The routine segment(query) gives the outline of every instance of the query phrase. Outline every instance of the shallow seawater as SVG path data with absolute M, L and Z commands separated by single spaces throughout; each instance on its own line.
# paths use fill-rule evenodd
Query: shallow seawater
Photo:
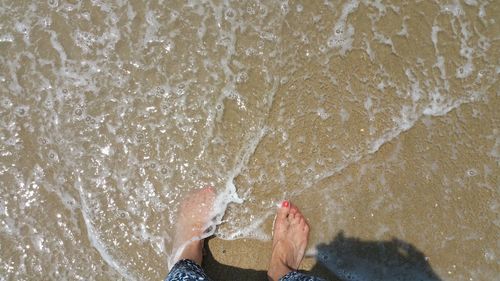
M 270 224 L 277 204 L 286 197 L 301 206 L 313 227 L 310 253 L 314 253 L 316 244 L 329 242 L 338 232 L 368 240 L 402 239 L 419 249 L 442 280 L 494 280 L 499 275 L 500 149 L 499 77 L 500 2 L 483 0 L 425 1 L 146 1 L 55 0 L 41 1 L 0 1 L 0 280 L 56 279 L 83 280 L 160 280 L 167 274 L 166 253 L 170 250 L 176 211 L 181 198 L 193 190 L 211 184 L 219 192 L 216 235 L 224 239 L 250 238 L 270 239 Z

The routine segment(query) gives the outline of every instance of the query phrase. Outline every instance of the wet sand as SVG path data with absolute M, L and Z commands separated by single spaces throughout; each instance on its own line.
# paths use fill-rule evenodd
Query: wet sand
M 350 215 L 338 218 L 336 229 L 324 234 L 322 222 L 328 223 L 336 219 L 336 215 L 318 211 L 318 206 L 308 202 L 319 202 L 325 193 L 321 190 L 292 198 L 302 209 L 311 222 L 313 242 L 318 236 L 326 243 L 330 243 L 338 233 L 362 240 L 373 240 L 376 244 L 398 239 L 420 251 L 422 256 L 409 261 L 422 273 L 430 269 L 434 275 L 423 280 L 453 280 L 452 276 L 472 275 L 472 280 L 485 280 L 499 272 L 498 261 L 489 255 L 496 246 L 487 241 L 498 241 L 498 217 L 488 211 L 497 209 L 499 173 L 498 162 L 474 153 L 476 145 L 495 147 L 495 139 L 487 137 L 484 142 L 477 143 L 477 137 L 488 136 L 500 120 L 500 115 L 496 109 L 500 104 L 497 85 L 490 89 L 487 104 L 476 103 L 462 106 L 444 116 L 428 118 L 419 122 L 416 126 L 385 145 L 375 154 L 363 159 L 339 175 L 324 182 L 325 186 L 340 185 L 344 188 L 355 188 L 341 185 L 348 177 L 358 177 L 356 184 L 371 193 L 381 188 L 392 203 L 387 209 L 374 212 L 369 194 L 364 193 L 344 203 L 342 190 L 332 197 L 344 206 L 343 214 L 349 209 Z M 213 256 L 207 259 L 206 270 L 222 280 L 240 279 L 239 274 L 249 274 L 248 281 L 257 276 L 264 276 L 270 253 L 270 243 L 244 239 L 233 241 L 214 239 L 208 243 Z M 329 280 L 344 280 L 341 274 L 342 266 L 336 268 L 333 264 L 339 253 L 321 251 L 305 260 L 302 269 Z M 414 269 L 391 263 L 395 260 L 401 262 L 403 258 L 392 259 L 390 253 L 385 253 L 370 261 L 374 266 L 387 269 L 388 275 L 382 276 L 380 280 L 392 280 L 390 273 L 401 271 L 411 277 Z M 474 180 L 478 167 L 486 168 L 495 167 L 484 175 L 479 182 Z M 447 185 L 465 177 L 460 190 L 451 190 Z M 358 253 L 348 257 L 354 262 L 361 262 L 366 254 Z M 443 150 L 443 143 L 457 142 L 457 149 Z M 388 232 L 389 228 L 404 229 L 397 238 Z M 416 141 L 419 135 L 432 135 L 432 139 L 427 142 Z M 382 174 L 386 175 L 384 184 L 372 181 Z M 466 119 L 457 127 L 448 126 L 449 122 L 455 124 L 458 118 Z M 435 166 L 446 165 L 446 174 L 439 173 Z M 436 163 L 426 171 L 422 171 L 423 163 Z M 481 110 L 481 117 L 472 117 L 474 110 Z M 401 160 L 396 157 L 402 157 L 409 164 L 401 166 Z M 372 247 L 364 247 L 367 251 L 380 252 Z M 469 237 L 457 242 L 455 236 Z M 268 219 L 266 230 L 270 233 L 271 225 Z M 406 153 L 402 155 L 394 153 L 403 149 Z M 474 263 L 485 257 L 487 262 Z M 232 268 L 251 269 L 247 272 Z M 426 263 L 425 267 L 419 268 L 419 263 Z M 352 243 L 353 248 L 363 243 Z M 446 208 L 449 212 L 442 212 L 440 208 Z M 447 267 L 448 272 L 438 271 Z M 335 270 L 327 270 L 329 264 Z M 344 265 L 347 270 L 353 265 Z M 333 234 L 330 241 L 327 234 Z M 440 242 L 440 248 L 434 247 Z M 377 221 L 384 221 L 383 226 Z M 448 206 L 451 200 L 453 207 Z M 451 174 L 456 177 L 447 178 Z M 391 222 L 398 224 L 391 226 Z
M 271 225 L 277 203 L 286 198 L 300 206 L 312 227 L 309 253 L 313 256 L 303 266 L 323 274 L 326 269 L 341 280 L 395 280 L 420 276 L 424 280 L 489 281 L 499 277 L 500 179 L 499 25 L 500 1 L 396 1 L 384 3 L 353 0 L 315 2 L 285 1 L 201 2 L 170 1 L 132 2 L 118 1 L 56 1 L 37 2 L 0 0 L 0 280 L 60 279 L 79 280 L 159 280 L 167 274 L 166 255 L 170 250 L 180 198 L 197 188 L 211 184 L 218 191 L 216 239 L 209 241 L 216 262 L 254 270 L 265 270 L 270 251 Z M 230 281 L 238 270 L 219 271 L 214 260 L 214 274 Z M 315 265 L 317 260 L 325 265 L 321 270 Z

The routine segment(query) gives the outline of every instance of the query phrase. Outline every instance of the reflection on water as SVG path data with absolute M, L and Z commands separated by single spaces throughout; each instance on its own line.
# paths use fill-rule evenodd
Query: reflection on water
M 159 280 L 166 274 L 165 257 L 170 248 L 178 200 L 194 188 L 210 184 L 218 190 L 216 235 L 227 240 L 245 237 L 269 239 L 269 225 L 276 203 L 289 197 L 302 207 L 313 224 L 312 243 L 327 242 L 339 229 L 366 240 L 385 240 L 396 236 L 424 251 L 443 280 L 491 280 L 498 272 L 498 184 L 500 145 L 498 82 L 498 42 L 500 5 L 498 1 L 389 1 L 343 0 L 316 2 L 282 1 L 158 1 L 141 2 L 82 0 L 0 1 L 0 279 L 98 279 Z

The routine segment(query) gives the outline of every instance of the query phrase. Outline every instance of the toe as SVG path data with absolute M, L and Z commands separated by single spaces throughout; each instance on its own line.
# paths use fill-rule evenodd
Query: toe
M 289 217 L 290 223 L 293 225 L 298 225 L 300 222 L 300 214 L 298 213 L 294 213 L 296 214 L 291 214 Z
M 303 227 L 305 225 L 305 221 L 303 217 L 300 217 L 299 221 L 299 225 L 301 225 Z
M 281 207 L 278 208 L 277 213 L 276 221 L 279 222 L 283 221 L 284 220 L 289 216 L 290 212 L 291 209 L 289 205 L 288 205 L 284 203 L 289 201 L 284 201 L 281 206 Z
M 309 232 L 310 228 L 308 224 L 306 224 L 303 229 L 304 232 Z

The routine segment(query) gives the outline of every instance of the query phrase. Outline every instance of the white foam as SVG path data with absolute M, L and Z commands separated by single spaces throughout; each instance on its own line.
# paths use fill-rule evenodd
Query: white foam
M 319 117 L 323 120 L 325 120 L 329 118 L 330 116 L 330 114 L 326 112 L 327 111 L 323 108 L 318 108 L 316 112 Z
M 434 47 L 437 52 L 438 49 L 438 34 L 442 29 L 438 26 L 433 24 L 431 34 L 431 39 L 433 43 Z
M 342 55 L 345 55 L 347 51 L 352 50 L 352 44 L 354 40 L 353 35 L 354 37 L 354 27 L 349 23 L 346 27 L 343 23 L 335 25 L 335 30 L 333 34 L 327 40 L 327 46 L 334 49 L 339 49 L 339 53 Z
M 390 46 L 393 53 L 397 53 L 396 52 L 393 42 L 391 38 L 375 30 L 373 26 L 372 29 L 372 30 L 374 34 L 374 39 L 378 42 L 382 44 Z
M 344 108 L 341 108 L 339 114 L 341 118 L 341 121 L 344 123 L 349 120 L 350 116 L 349 112 Z
M 50 30 L 46 31 L 50 34 L 50 40 L 52 47 L 56 50 L 59 55 L 60 61 L 61 59 L 61 64 L 63 64 L 64 65 L 67 59 L 67 55 L 65 52 L 63 47 L 58 40 L 58 34 L 54 31 Z
M 461 16 L 464 12 L 463 13 L 463 9 L 459 2 L 456 0 L 452 3 L 443 5 L 441 5 L 441 11 L 444 13 L 452 14 L 453 16 L 457 17 Z
M 418 80 L 415 76 L 410 69 L 405 69 L 405 73 L 407 77 L 411 84 L 410 85 L 410 91 L 409 93 L 412 99 L 413 103 L 415 103 L 420 100 L 421 96 L 422 96 L 423 92 L 420 87 L 419 81 Z
M 23 39 L 25 44 L 28 45 L 30 45 L 30 36 L 31 30 L 30 25 L 24 22 L 16 22 L 14 26 L 15 30 L 23 35 Z
M 11 43 L 14 42 L 14 36 L 12 34 L 8 33 L 6 34 L 4 34 L 0 35 L 0 42 L 7 42 Z
M 352 44 L 354 40 L 354 28 L 351 24 L 347 24 L 347 17 L 357 9 L 359 5 L 359 1 L 355 0 L 351 0 L 344 4 L 342 9 L 342 13 L 340 17 L 334 26 L 333 30 L 333 34 L 327 39 L 327 46 L 336 49 L 340 49 L 339 52 L 341 55 L 345 55 L 347 51 L 352 50 Z
M 477 4 L 477 0 L 464 0 L 465 3 L 470 6 L 477 6 L 478 2 Z
M 296 4 L 296 11 L 299 13 L 301 13 L 304 9 L 303 5 L 299 4 Z
M 371 61 L 374 61 L 376 57 L 374 52 L 371 47 L 369 40 L 364 35 L 363 41 L 365 45 L 365 50 L 369 57 Z
M 75 182 L 75 187 L 78 191 L 80 195 L 81 209 L 81 213 L 83 217 L 87 231 L 88 238 L 91 244 L 97 251 L 106 263 L 118 272 L 125 278 L 128 280 L 139 280 L 129 272 L 126 267 L 121 264 L 116 260 L 113 257 L 107 250 L 104 242 L 99 239 L 98 233 L 92 224 L 92 219 L 88 216 L 89 211 L 84 194 L 85 194 L 81 180 L 79 174 Z
M 460 79 L 463 79 L 469 77 L 472 73 L 474 69 L 474 67 L 471 61 L 468 61 L 467 63 L 461 66 L 456 69 L 456 77 Z
M 495 142 L 493 146 L 489 152 L 489 155 L 495 159 L 496 159 L 496 162 L 500 164 L 500 134 L 498 130 L 499 129 L 495 129 L 494 128 L 492 137 L 494 138 Z
M 244 199 L 239 197 L 236 187 L 233 180 L 240 174 L 242 170 L 247 164 L 251 156 L 254 154 L 255 150 L 262 139 L 265 135 L 267 130 L 264 128 L 257 131 L 256 134 L 248 138 L 245 146 L 240 151 L 235 160 L 235 167 L 227 173 L 226 177 L 224 190 L 218 193 L 214 202 L 214 206 L 210 215 L 213 219 L 204 227 L 206 230 L 201 237 L 196 237 L 192 239 L 203 239 L 214 234 L 216 230 L 216 226 L 222 224 L 222 219 L 229 204 L 233 203 L 240 204 L 244 202 Z M 186 243 L 175 250 L 168 258 L 168 263 L 169 269 L 173 267 L 175 261 L 189 241 L 186 242 Z M 256 230 L 261 225 L 261 221 L 256 221 L 255 223 L 245 228 L 241 228 L 241 233 L 249 233 Z
M 111 145 L 109 144 L 106 146 L 101 148 L 101 153 L 107 156 L 109 156 L 112 150 L 111 149 Z
M 407 16 L 403 17 L 403 21 L 401 29 L 397 34 L 397 35 L 402 36 L 408 38 L 409 35 L 408 30 L 407 24 L 406 22 L 409 18 L 410 17 Z
M 444 86 L 445 90 L 449 91 L 449 84 L 446 73 L 445 63 L 445 59 L 444 57 L 440 55 L 441 56 L 437 56 L 436 62 L 433 67 L 437 67 L 439 69 L 440 73 L 440 77 L 443 82 L 444 80 Z

